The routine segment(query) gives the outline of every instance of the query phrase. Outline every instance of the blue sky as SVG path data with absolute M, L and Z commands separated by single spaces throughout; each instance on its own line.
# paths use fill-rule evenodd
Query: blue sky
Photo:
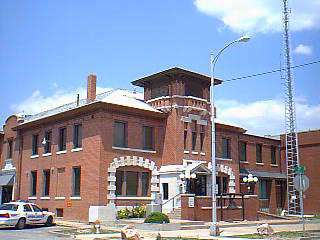
M 201 0 L 124 1 L 49 1 L 1 1 L 0 16 L 0 71 L 2 92 L 0 98 L 0 123 L 4 122 L 8 115 L 17 112 L 33 113 L 75 99 L 76 93 L 80 92 L 85 97 L 86 77 L 89 73 L 96 73 L 98 77 L 98 85 L 101 91 L 107 88 L 121 88 L 132 89 L 130 82 L 140 77 L 174 66 L 184 67 L 196 71 L 209 74 L 209 53 L 220 49 L 227 42 L 247 33 L 252 37 L 251 41 L 228 49 L 221 58 L 216 69 L 216 75 L 223 79 L 227 79 L 278 68 L 282 51 L 281 6 L 277 0 L 249 0 L 233 1 Z M 240 125 L 260 134 L 275 134 L 283 130 L 283 89 L 279 74 L 221 84 L 216 90 L 218 108 L 218 118 L 231 123 Z M 320 19 L 318 15 L 320 4 L 318 0 L 311 0 L 306 3 L 301 3 L 292 0 L 292 55 L 294 64 L 300 64 L 320 59 L 319 36 Z M 319 88 L 320 64 L 294 71 L 296 85 L 298 124 L 298 129 L 320 128 L 320 105 Z

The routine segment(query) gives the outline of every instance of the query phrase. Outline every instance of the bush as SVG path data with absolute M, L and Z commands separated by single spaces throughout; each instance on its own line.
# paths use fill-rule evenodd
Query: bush
M 131 216 L 128 217 L 137 218 L 141 218 L 145 217 L 146 213 L 146 209 L 144 207 L 138 206 L 140 207 L 134 207 L 131 212 Z
M 122 209 L 118 211 L 118 215 L 117 213 L 119 219 L 124 219 L 129 218 L 130 212 L 130 210 L 126 208 L 124 209 Z
M 134 208 L 131 210 L 127 209 L 129 208 L 122 209 L 118 211 L 118 219 L 138 218 L 141 218 L 145 217 L 146 213 L 146 209 L 144 207 L 140 206 L 136 207 L 132 207 Z
M 167 215 L 160 212 L 152 212 L 145 220 L 144 222 L 147 223 L 168 223 L 170 222 L 168 217 Z

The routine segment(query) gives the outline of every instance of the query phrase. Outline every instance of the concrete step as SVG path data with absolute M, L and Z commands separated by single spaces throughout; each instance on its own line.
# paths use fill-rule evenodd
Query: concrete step
M 175 208 L 175 209 L 167 214 L 170 219 L 181 219 L 181 208 Z

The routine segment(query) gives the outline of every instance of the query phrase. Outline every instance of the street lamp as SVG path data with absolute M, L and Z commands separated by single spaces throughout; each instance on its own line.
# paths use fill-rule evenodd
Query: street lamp
M 254 184 L 258 182 L 258 178 L 257 177 L 252 175 L 253 174 L 247 174 L 249 175 L 242 178 L 244 179 L 242 179 L 244 183 L 248 183 L 248 186 L 249 194 L 253 194 L 252 190 L 255 190 L 253 189 L 255 188 L 251 189 Z
M 230 46 L 236 43 L 247 42 L 250 40 L 250 37 L 245 35 L 229 43 L 218 52 L 216 56 L 214 56 L 212 52 L 210 55 L 211 79 L 210 104 L 211 102 L 211 153 L 212 175 L 212 224 L 210 227 L 210 235 L 215 236 L 219 235 L 217 224 L 216 203 L 216 166 L 215 145 L 215 124 L 214 117 L 215 119 L 214 112 L 214 72 L 216 63 L 223 51 L 229 47 Z

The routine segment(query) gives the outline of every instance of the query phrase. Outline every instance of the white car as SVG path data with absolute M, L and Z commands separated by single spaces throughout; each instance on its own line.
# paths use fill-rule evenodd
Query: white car
M 0 226 L 14 226 L 18 229 L 23 229 L 27 225 L 40 224 L 44 224 L 47 226 L 51 226 L 54 221 L 54 213 L 46 211 L 41 211 L 43 210 L 33 203 L 19 201 L 15 202 L 6 203 L 0 206 Z

